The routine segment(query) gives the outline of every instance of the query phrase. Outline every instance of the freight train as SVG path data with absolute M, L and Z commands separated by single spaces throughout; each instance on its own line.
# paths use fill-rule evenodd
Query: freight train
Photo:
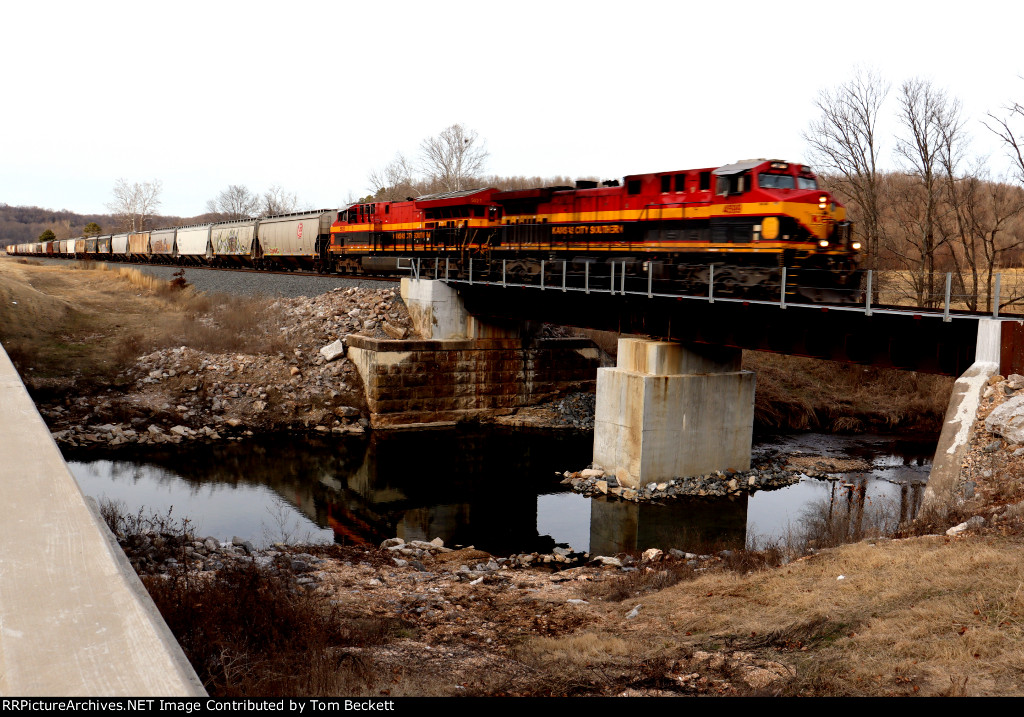
M 447 276 L 520 283 L 558 282 L 675 293 L 707 292 L 711 283 L 716 297 L 779 298 L 781 292 L 810 301 L 851 302 L 860 300 L 859 242 L 854 241 L 844 207 L 820 187 L 809 166 L 778 160 L 756 159 L 716 167 L 632 175 L 617 180 L 509 191 L 488 188 L 433 194 L 400 201 L 361 202 L 338 210 L 319 210 L 270 217 L 7 247 L 9 252 L 120 261 L 310 269 L 324 273 L 378 274 L 407 272 L 416 258 L 443 269 Z

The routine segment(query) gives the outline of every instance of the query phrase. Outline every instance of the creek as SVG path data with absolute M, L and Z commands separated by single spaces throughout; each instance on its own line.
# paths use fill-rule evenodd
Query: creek
M 261 546 L 276 542 L 328 542 L 375 545 L 396 535 L 408 540 L 442 538 L 446 546 L 471 545 L 496 555 L 537 551 L 550 552 L 556 544 L 603 555 L 655 547 L 701 553 L 724 549 L 759 548 L 825 529 L 846 531 L 853 536 L 875 527 L 890 531 L 901 518 L 912 516 L 920 504 L 936 442 L 934 437 L 804 434 L 755 436 L 754 452 L 772 450 L 818 456 L 862 458 L 872 465 L 870 471 L 842 474 L 839 481 L 806 478 L 786 488 L 730 498 L 678 499 L 657 504 L 641 504 L 606 498 L 584 498 L 560 483 L 560 472 L 585 468 L 591 459 L 592 435 L 477 428 L 371 434 L 367 437 L 328 440 L 285 433 L 236 442 L 109 450 L 64 448 L 70 467 L 84 494 L 121 503 L 127 513 L 155 513 L 187 520 L 195 535 L 227 541 L 237 536 Z

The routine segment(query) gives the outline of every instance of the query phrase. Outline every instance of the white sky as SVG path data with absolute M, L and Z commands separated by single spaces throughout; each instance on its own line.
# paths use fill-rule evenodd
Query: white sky
M 487 173 L 616 177 L 633 173 L 718 165 L 753 156 L 801 161 L 808 153 L 801 134 L 818 114 L 812 103 L 818 91 L 849 80 L 857 64 L 873 67 L 892 84 L 887 110 L 893 116 L 898 85 L 913 77 L 926 78 L 961 100 L 976 153 L 991 154 L 996 172 L 1005 166 L 1000 147 L 979 120 L 1014 100 L 1024 101 L 1024 59 L 1019 42 L 1024 10 L 1014 2 L 782 2 L 527 1 L 308 2 L 301 0 L 148 3 L 99 0 L 93 2 L 7 3 L 1 17 L 0 202 L 103 214 L 116 180 L 163 182 L 161 213 L 191 217 L 228 184 L 243 184 L 260 193 L 275 182 L 316 207 L 335 207 L 368 192 L 367 172 L 388 162 L 398 150 L 413 158 L 421 140 L 458 121 L 478 132 L 490 154 Z M 893 123 L 883 138 L 883 154 L 891 156 Z

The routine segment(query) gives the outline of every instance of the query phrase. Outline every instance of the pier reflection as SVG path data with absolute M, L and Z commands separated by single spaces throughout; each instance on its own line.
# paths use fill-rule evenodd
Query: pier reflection
M 875 472 L 848 476 L 844 482 L 807 481 L 776 492 L 720 499 L 678 499 L 661 504 L 635 503 L 605 498 L 588 499 L 569 492 L 555 473 L 590 462 L 592 437 L 475 429 L 386 433 L 336 440 L 298 436 L 253 442 L 162 447 L 158 450 L 77 453 L 67 456 L 85 494 L 121 500 L 131 513 L 143 508 L 162 513 L 172 504 L 176 516 L 188 516 L 202 533 L 225 539 L 237 536 L 265 544 L 276 540 L 331 539 L 339 543 L 375 545 L 396 535 L 408 541 L 440 538 L 448 545 L 471 545 L 498 555 L 537 551 L 550 552 L 557 543 L 600 555 L 639 551 L 653 547 L 699 553 L 750 546 L 753 541 L 783 539 L 820 521 L 855 538 L 873 528 L 883 502 L 897 506 L 886 514 L 907 520 L 920 506 L 928 465 L 918 457 L 889 455 Z

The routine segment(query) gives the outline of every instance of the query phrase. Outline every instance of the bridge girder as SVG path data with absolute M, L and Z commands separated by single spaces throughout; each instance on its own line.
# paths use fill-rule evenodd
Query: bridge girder
M 710 302 L 674 298 L 559 291 L 494 285 L 457 286 L 469 313 L 495 321 L 536 321 L 619 333 L 644 335 L 655 339 L 701 343 L 959 377 L 974 361 L 977 338 L 977 321 L 961 319 L 945 322 L 935 316 L 874 313 L 870 315 L 827 307 L 809 308 L 733 302 Z

